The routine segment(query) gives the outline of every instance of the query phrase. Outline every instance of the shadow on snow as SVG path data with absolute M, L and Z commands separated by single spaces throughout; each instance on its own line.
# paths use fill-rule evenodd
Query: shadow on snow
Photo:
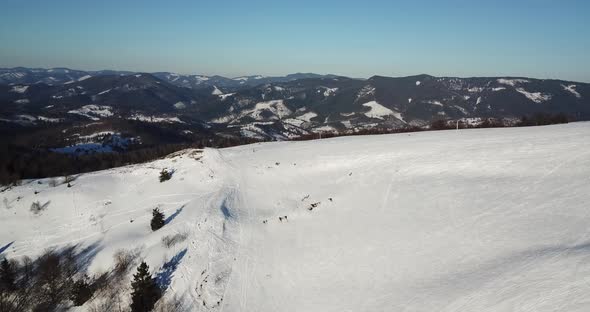
M 179 208 L 172 214 L 165 219 L 164 223 L 167 224 L 168 224 L 174 219 L 181 213 L 185 206 L 184 204 L 183 206 Z
M 0 254 L 1 254 L 11 246 L 14 242 L 13 240 L 12 242 L 11 242 L 0 248 Z
M 166 291 L 168 287 L 169 287 L 171 283 L 172 277 L 180 262 L 187 253 L 187 248 L 181 251 L 164 264 L 155 277 L 155 280 L 162 290 L 162 291 Z

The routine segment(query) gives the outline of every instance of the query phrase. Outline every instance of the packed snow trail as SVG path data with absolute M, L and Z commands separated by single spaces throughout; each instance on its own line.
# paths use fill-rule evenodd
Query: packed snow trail
M 585 298 L 590 289 L 590 122 L 542 127 L 445 131 L 339 138 L 315 141 L 263 143 L 218 150 L 184 151 L 154 162 L 81 175 L 73 183 L 73 188 L 48 186 L 49 179 L 31 181 L 0 193 L 5 205 L 0 211 L 0 257 L 36 256 L 47 248 L 75 244 L 100 246 L 88 269 L 90 273 L 111 268 L 113 254 L 120 249 L 136 249 L 159 277 L 166 268 L 173 267 L 165 298 L 181 297 L 191 311 L 588 311 L 590 304 Z M 152 209 L 158 207 L 171 219 L 163 228 L 153 233 L 149 227 Z M 186 239 L 169 248 L 163 245 L 162 237 L 186 233 Z M 176 170 L 171 180 L 160 184 L 157 173 L 164 168 Z M 37 216 L 28 210 L 34 200 L 46 206 Z

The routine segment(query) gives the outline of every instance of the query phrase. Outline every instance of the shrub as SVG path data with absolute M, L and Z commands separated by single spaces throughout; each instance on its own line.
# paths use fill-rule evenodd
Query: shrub
M 191 311 L 184 305 L 183 300 L 175 296 L 171 297 L 173 298 L 159 300 L 156 304 L 153 311 L 156 312 L 178 312 Z
M 434 130 L 441 130 L 450 129 L 453 127 L 451 127 L 447 124 L 446 120 L 442 119 L 436 119 L 431 121 L 430 128 Z
M 37 202 L 33 202 L 30 207 L 30 211 L 34 213 L 34 214 L 38 214 L 42 211 L 43 211 L 45 207 L 42 205 L 41 205 L 39 201 L 35 201 Z
M 115 275 L 120 276 L 127 272 L 131 266 L 139 256 L 139 251 L 135 250 L 136 251 L 131 251 L 123 249 L 118 249 L 114 255 L 115 269 L 114 271 Z
M 88 277 L 84 276 L 83 278 L 74 282 L 70 294 L 70 300 L 73 302 L 75 306 L 80 306 L 82 305 L 91 298 L 93 293 L 93 289 L 92 285 L 88 281 Z
M 172 175 L 172 172 L 164 169 L 160 172 L 159 181 L 162 182 L 163 182 L 171 179 Z
M 53 311 L 63 301 L 68 299 L 71 291 L 73 277 L 78 273 L 80 268 L 75 253 L 75 248 L 71 247 L 60 251 L 50 250 L 38 258 L 36 262 L 36 270 L 34 270 L 34 285 L 36 284 L 39 289 L 33 293 L 37 303 L 33 309 L 35 311 Z
M 76 247 L 72 246 L 56 250 L 49 250 L 34 260 L 26 257 L 19 261 L 0 260 L 0 312 L 41 311 L 60 311 L 69 306 L 69 299 L 77 306 L 86 305 L 86 310 L 99 312 L 108 311 L 124 311 L 120 308 L 128 302 L 122 296 L 127 293 L 128 285 L 126 277 L 127 269 L 131 267 L 139 255 L 140 250 L 127 251 L 123 250 L 117 253 L 115 259 L 117 269 L 126 273 L 106 272 L 89 278 L 85 275 L 79 277 L 86 264 L 84 259 L 79 258 L 87 256 L 84 252 L 78 253 Z
M 75 179 L 74 177 L 70 175 L 66 175 L 65 177 L 64 175 L 64 183 L 68 183 L 69 185 L 69 183 L 74 181 Z
M 154 208 L 156 209 L 153 209 L 153 216 L 151 222 L 151 228 L 154 232 L 155 231 L 161 228 L 165 225 L 164 214 L 160 212 L 158 208 Z
M 170 248 L 177 244 L 186 240 L 188 236 L 188 233 L 184 232 L 185 233 L 178 233 L 173 235 L 169 235 L 162 237 L 162 243 L 165 247 Z

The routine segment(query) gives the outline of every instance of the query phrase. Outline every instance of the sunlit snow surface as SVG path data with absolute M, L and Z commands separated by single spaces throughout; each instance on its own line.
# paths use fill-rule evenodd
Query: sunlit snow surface
M 396 111 L 394 111 L 382 105 L 375 101 L 372 101 L 362 104 L 363 106 L 368 107 L 371 109 L 369 111 L 364 113 L 367 117 L 373 118 L 382 119 L 387 116 L 394 116 L 398 119 L 403 121 L 402 117 L 400 113 Z
M 576 85 L 567 85 L 567 86 L 562 84 L 561 86 L 562 86 L 564 90 L 569 92 L 575 96 L 575 97 L 580 98 L 581 98 L 581 94 L 580 93 L 576 91 Z
M 46 180 L 28 182 L 0 193 L 5 200 L 0 211 L 0 257 L 36 256 L 48 247 L 75 244 L 99 246 L 89 268 L 91 273 L 111 267 L 113 253 L 120 248 L 137 248 L 155 273 L 173 258 L 178 261 L 165 297 L 179 296 L 195 311 L 589 311 L 590 282 L 590 122 L 540 127 L 438 131 L 389 135 L 345 137 L 315 141 L 255 144 L 219 150 L 188 151 L 154 162 L 81 175 L 71 185 L 49 186 Z M 152 208 L 159 207 L 170 219 L 168 224 L 155 233 L 149 227 Z M 187 240 L 169 249 L 162 246 L 161 237 L 176 233 L 188 233 Z M 162 168 L 175 169 L 172 179 L 161 184 L 157 178 Z M 34 200 L 48 206 L 37 216 L 28 210 Z

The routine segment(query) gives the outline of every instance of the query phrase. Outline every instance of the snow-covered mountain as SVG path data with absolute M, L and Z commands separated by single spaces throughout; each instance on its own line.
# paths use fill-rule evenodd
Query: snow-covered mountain
M 106 119 L 163 120 L 177 120 L 190 128 L 191 124 L 215 128 L 216 132 L 228 135 L 247 136 L 259 139 L 288 139 L 319 132 L 352 132 L 367 129 L 393 129 L 429 125 L 433 119 L 459 120 L 469 123 L 489 117 L 504 119 L 509 123 L 523 116 L 537 113 L 564 114 L 573 120 L 590 120 L 590 84 L 565 81 L 502 77 L 490 78 L 454 78 L 423 75 L 397 78 L 375 76 L 367 80 L 308 74 L 301 74 L 270 78 L 254 76 L 236 80 L 220 77 L 191 76 L 187 77 L 169 73 L 145 74 L 85 75 L 61 85 L 49 85 L 42 83 L 0 85 L 0 119 L 6 122 L 23 123 L 21 116 L 33 116 L 32 123 L 44 123 L 37 116 L 54 120 L 83 122 L 88 120 L 69 113 L 90 105 L 108 107 L 112 113 Z M 257 81 L 257 84 L 235 85 L 236 81 Z
M 169 144 L 190 144 L 194 146 L 227 146 L 265 140 L 288 140 L 337 134 L 379 133 L 445 127 L 451 124 L 463 127 L 502 123 L 509 126 L 516 124 L 524 116 L 540 115 L 542 120 L 553 119 L 561 121 L 590 120 L 590 84 L 566 81 L 503 77 L 485 78 L 458 78 L 423 75 L 396 78 L 375 76 L 366 80 L 308 74 L 297 74 L 280 77 L 249 76 L 232 79 L 215 76 L 184 76 L 168 73 L 76 72 L 66 69 L 53 69 L 51 75 L 64 74 L 64 83 L 50 85 L 44 82 L 0 84 L 0 138 L 7 153 L 0 160 L 0 181 L 14 181 L 11 177 L 45 177 L 44 170 L 32 170 L 15 160 L 27 155 L 40 161 L 42 151 L 73 151 L 77 155 L 102 151 L 127 152 L 142 149 L 156 149 Z M 90 166 L 100 162 L 88 160 L 86 170 L 103 168 Z M 31 75 L 44 71 L 30 68 Z M 547 124 L 556 122 L 531 122 L 527 124 Z M 96 135 L 109 132 L 115 137 Z M 127 163 L 144 157 L 132 157 Z M 91 143 L 81 137 L 93 138 Z M 44 169 L 46 164 L 38 163 Z
M 223 149 L 185 150 L 158 161 L 76 176 L 69 186 L 53 179 L 30 180 L 0 192 L 4 204 L 0 212 L 0 257 L 15 258 L 38 255 L 48 248 L 62 248 L 72 244 L 85 251 L 88 275 L 112 269 L 117 251 L 125 250 L 136 256 L 133 261 L 145 260 L 166 291 L 164 299 L 178 297 L 190 311 L 588 311 L 590 304 L 583 294 L 590 292 L 588 235 L 590 192 L 590 122 L 541 127 L 424 132 L 407 134 L 338 138 L 314 141 L 265 143 Z M 127 286 L 113 297 L 92 299 L 77 311 L 86 311 L 102 300 L 118 300 L 126 307 L 130 291 Z M 167 216 L 166 226 L 154 233 L 150 229 L 151 210 L 159 207 Z M 379 117 L 390 115 L 389 111 L 369 101 L 372 114 Z M 289 113 L 278 102 L 265 105 L 278 116 Z M 160 183 L 157 176 L 163 168 L 174 172 L 171 180 Z M 42 209 L 35 214 L 29 208 L 36 201 Z M 166 238 L 177 237 L 175 244 L 166 244 Z M 255 120 L 256 110 L 246 114 Z

